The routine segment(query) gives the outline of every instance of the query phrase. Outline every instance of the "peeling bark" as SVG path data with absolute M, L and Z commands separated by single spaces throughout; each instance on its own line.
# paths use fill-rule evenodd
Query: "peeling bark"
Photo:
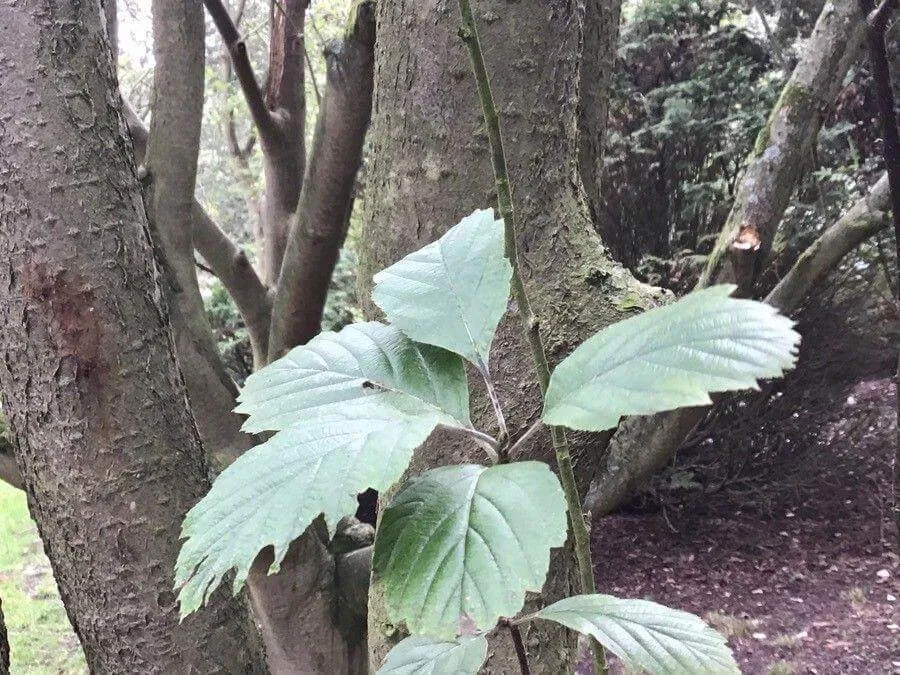
M 0 333 L 0 388 L 29 502 L 69 616 L 93 672 L 263 672 L 264 666 L 256 632 L 241 601 L 219 592 L 207 608 L 180 624 L 171 583 L 181 519 L 208 488 L 207 466 L 188 403 L 154 263 L 145 213 L 127 142 L 108 46 L 98 3 L 4 0 L 0 5 L 0 132 L 5 144 L 0 166 Z
M 373 0 L 362 0 L 356 5 L 343 40 L 326 51 L 328 71 L 326 88 L 319 110 L 312 149 L 297 211 L 292 221 L 284 261 L 275 294 L 270 337 L 270 360 L 280 357 L 293 346 L 305 343 L 319 332 L 329 284 L 342 245 L 346 236 L 356 177 L 361 163 L 363 146 L 372 108 L 373 68 L 375 33 Z
M 662 292 L 640 283 L 607 256 L 594 230 L 586 203 L 583 181 L 593 180 L 594 159 L 585 148 L 589 134 L 602 134 L 606 92 L 597 92 L 597 74 L 610 66 L 603 62 L 615 47 L 597 38 L 597 33 L 612 41 L 619 18 L 617 2 L 537 1 L 478 0 L 475 11 L 502 125 L 519 221 L 519 253 L 523 275 L 551 362 L 556 363 L 595 331 L 664 300 Z M 457 35 L 459 21 L 452 2 L 397 0 L 377 5 L 376 85 L 371 132 L 372 162 L 367 169 L 367 194 L 360 262 L 361 298 L 369 298 L 372 274 L 437 238 L 462 217 L 495 202 L 490 158 L 476 88 L 464 46 Z M 498 330 L 490 366 L 515 439 L 540 415 L 539 391 L 520 323 L 513 306 Z M 536 673 L 565 673 L 572 642 L 564 632 L 548 625 L 530 625 L 524 639 Z M 415 456 L 410 470 L 415 473 L 437 465 L 481 460 L 477 447 L 438 433 Z M 388 649 L 402 636 L 402 630 L 386 620 L 380 583 L 370 590 L 369 642 L 372 667 L 380 666 Z M 555 553 L 544 596 L 529 599 L 529 608 L 570 592 L 571 552 Z M 493 637 L 485 673 L 516 673 L 519 664 L 507 633 Z M 571 439 L 573 453 L 583 472 L 594 460 L 597 436 L 576 434 Z M 473 397 L 474 420 L 483 428 L 496 427 L 487 396 L 482 390 Z M 553 461 L 548 434 L 538 434 L 523 446 L 523 455 Z M 369 316 L 377 316 L 377 309 L 369 302 L 365 308 Z
M 827 2 L 803 51 L 803 56 L 790 77 L 758 138 L 738 187 L 732 209 L 704 269 L 698 287 L 729 282 L 738 284 L 738 295 L 751 295 L 762 264 L 767 257 L 804 162 L 810 155 L 821 125 L 850 65 L 859 53 L 864 33 L 864 22 L 854 0 Z M 651 416 L 626 418 L 621 424 L 609 443 L 602 467 L 592 481 L 587 504 L 595 517 L 609 513 L 669 461 L 688 435 L 703 419 L 708 408 L 688 408 Z

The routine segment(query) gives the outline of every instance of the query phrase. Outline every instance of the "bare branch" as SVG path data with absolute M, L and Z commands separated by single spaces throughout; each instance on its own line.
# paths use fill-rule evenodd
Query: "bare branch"
M 265 363 L 268 349 L 268 336 L 271 313 L 271 303 L 268 291 L 257 274 L 243 249 L 239 248 L 211 218 L 196 200 L 192 212 L 192 223 L 195 248 L 231 296 L 246 325 L 251 342 L 255 365 L 260 366 Z
M 267 353 L 271 305 L 268 291 L 245 254 L 212 219 L 198 201 L 194 198 L 191 214 L 193 244 L 195 248 L 231 296 L 247 327 L 254 353 L 254 363 L 263 364 Z M 149 131 L 128 102 L 123 102 L 123 109 L 138 161 L 143 161 Z
M 280 272 L 289 234 L 291 219 L 298 206 L 306 163 L 305 134 L 305 120 L 306 116 L 303 55 L 305 15 L 309 0 L 275 0 L 271 6 L 268 71 L 265 89 L 266 102 L 280 131 L 279 138 L 274 143 L 264 136 L 260 138 L 263 151 L 265 193 L 264 212 L 260 230 L 260 266 L 262 275 L 267 284 L 274 286 Z
M 889 221 L 884 211 L 890 207 L 888 178 L 885 174 L 865 197 L 856 202 L 847 212 L 821 234 L 800 256 L 789 271 L 766 297 L 766 302 L 778 308 L 785 314 L 795 310 L 818 281 L 837 265 L 841 259 L 869 237 L 886 227 Z
M 266 104 L 247 52 L 246 46 L 228 12 L 221 0 L 204 0 L 204 4 L 222 38 L 231 57 L 235 73 L 243 91 L 251 116 L 261 136 L 275 140 L 278 128 Z
M 309 72 L 311 82 L 316 98 L 317 105 L 321 105 L 321 96 L 318 84 L 313 67 L 313 65 L 309 53 L 309 51 L 304 44 L 304 53 L 305 59 Z
M 347 230 L 356 176 L 361 162 L 363 144 L 371 113 L 375 27 L 373 0 L 364 0 L 356 5 L 352 21 L 340 46 L 327 52 L 328 82 L 318 115 L 314 144 L 304 180 L 297 211 L 293 219 L 274 299 L 269 351 L 270 360 L 279 357 L 296 344 L 303 344 L 319 332 L 329 283 Z

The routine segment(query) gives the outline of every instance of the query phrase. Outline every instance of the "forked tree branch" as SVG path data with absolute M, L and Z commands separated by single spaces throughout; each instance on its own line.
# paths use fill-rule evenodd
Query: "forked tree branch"
M 202 0 L 218 31 L 231 57 L 235 74 L 240 84 L 253 121 L 261 137 L 274 140 L 279 128 L 266 104 L 247 52 L 246 45 L 222 0 Z
M 191 219 L 193 242 L 195 249 L 206 262 L 231 296 L 247 327 L 253 350 L 255 363 L 263 363 L 268 350 L 268 336 L 271 312 L 271 303 L 268 291 L 245 254 L 211 218 L 196 198 L 192 204 Z M 147 128 L 128 102 L 123 101 L 123 110 L 132 139 L 138 164 L 143 161 L 149 133 Z
M 339 45 L 332 45 L 326 53 L 328 78 L 317 120 L 314 141 L 296 212 L 291 220 L 283 262 L 274 297 L 269 349 L 270 360 L 277 358 L 296 345 L 305 343 L 319 332 L 330 280 L 346 235 L 354 195 L 355 179 L 361 162 L 363 145 L 371 113 L 372 99 L 375 29 L 373 0 L 361 0 L 355 4 L 344 38 Z

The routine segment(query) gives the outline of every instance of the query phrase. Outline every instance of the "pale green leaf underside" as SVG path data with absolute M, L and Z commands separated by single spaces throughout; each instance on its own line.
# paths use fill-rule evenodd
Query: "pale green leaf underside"
M 553 371 L 542 416 L 545 423 L 578 429 L 599 431 L 615 427 L 622 416 L 650 414 L 686 406 L 710 404 L 709 393 L 758 387 L 757 379 L 780 376 L 794 365 L 800 337 L 792 328 L 793 322 L 767 304 L 728 297 L 735 287 L 723 284 L 694 292 L 674 304 L 654 309 L 606 328 L 582 344 Z
M 525 591 L 540 591 L 549 566 L 550 549 L 564 544 L 566 537 L 566 507 L 559 481 L 543 462 L 520 462 L 487 468 L 475 465 L 449 466 L 431 470 L 403 485 L 383 514 L 376 538 L 373 568 L 383 582 L 388 613 L 394 621 L 404 621 L 412 633 L 449 637 L 459 633 L 461 624 L 473 624 L 479 629 L 492 629 L 500 616 L 512 616 L 523 607 Z
M 422 636 L 410 636 L 395 645 L 388 654 L 383 666 L 377 671 L 379 675 L 476 675 L 486 659 L 488 644 L 484 636 L 464 636 L 454 640 L 440 640 Z
M 405 415 L 397 411 L 405 402 L 388 400 L 391 395 L 355 401 L 342 412 L 336 410 L 284 431 L 241 456 L 216 479 L 210 492 L 189 512 L 182 526 L 182 536 L 186 538 L 176 565 L 176 587 L 184 584 L 179 593 L 183 616 L 200 607 L 230 569 L 236 569 L 234 591 L 239 591 L 258 552 L 270 544 L 274 547 L 273 571 L 277 569 L 291 542 L 303 533 L 316 517 L 322 513 L 332 533 L 339 519 L 356 511 L 358 493 L 370 487 L 384 492 L 400 478 L 414 452 L 436 425 L 437 416 Z
M 337 407 L 343 409 L 354 401 L 383 397 L 389 402 L 404 402 L 404 413 L 417 408 L 430 418 L 437 411 L 441 424 L 470 428 L 468 390 L 463 364 L 456 355 L 439 348 L 414 342 L 396 328 L 376 322 L 349 325 L 337 333 L 329 332 L 321 334 L 249 377 L 240 393 L 236 412 L 248 415 L 243 427 L 246 432 L 278 431 L 324 414 Z
M 477 365 L 487 364 L 492 340 L 497 326 L 506 309 L 512 268 L 504 255 L 503 221 L 495 220 L 492 209 L 475 210 L 438 240 L 413 253 L 374 276 L 373 300 L 385 313 L 387 319 L 416 341 L 439 346 L 461 355 Z
M 695 615 L 669 608 L 651 601 L 622 599 L 607 595 L 593 594 L 573 596 L 554 603 L 537 613 L 536 618 L 550 620 L 584 634 L 593 636 L 605 647 L 631 666 L 657 675 L 726 675 L 740 672 L 724 637 L 709 627 Z

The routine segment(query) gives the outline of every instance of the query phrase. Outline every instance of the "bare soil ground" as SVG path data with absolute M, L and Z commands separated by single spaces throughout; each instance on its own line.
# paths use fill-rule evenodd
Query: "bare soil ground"
M 896 365 L 896 336 L 886 331 L 863 331 L 846 315 L 819 311 L 805 330 L 800 368 L 782 383 L 731 403 L 688 447 L 663 483 L 620 513 L 595 524 L 593 540 L 598 590 L 628 597 L 644 597 L 699 614 L 727 636 L 744 673 L 880 674 L 900 672 L 900 567 L 892 518 L 892 466 L 897 440 L 896 398 L 892 375 Z

